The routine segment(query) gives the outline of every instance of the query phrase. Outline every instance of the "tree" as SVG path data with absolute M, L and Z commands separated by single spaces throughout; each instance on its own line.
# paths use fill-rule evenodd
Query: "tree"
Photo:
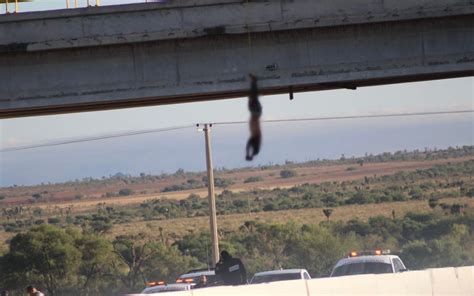
M 64 295 L 65 291 L 69 291 L 73 285 L 77 284 L 77 274 L 79 269 L 81 257 L 81 253 L 75 246 L 75 233 L 71 230 L 66 231 L 51 225 L 45 224 L 32 228 L 26 233 L 17 234 L 12 240 L 10 244 L 10 250 L 3 258 L 6 268 L 2 271 L 10 277 L 6 286 L 13 289 L 19 286 L 23 287 L 25 282 L 33 283 L 47 290 L 49 295 Z
M 110 242 L 98 236 L 88 234 L 76 239 L 76 244 L 81 253 L 81 264 L 79 270 L 80 281 L 79 282 L 79 288 L 83 291 L 83 295 L 104 295 L 106 291 L 110 291 L 110 287 L 107 287 L 110 280 L 106 281 L 105 277 L 115 272 L 113 265 L 115 259 L 112 250 L 112 246 Z
M 316 277 L 328 276 L 335 263 L 341 258 L 341 255 L 346 253 L 350 250 L 358 249 L 358 244 L 353 234 L 344 235 L 344 237 L 336 235 L 327 228 L 312 225 L 302 228 L 299 234 L 288 246 L 288 251 L 290 255 L 288 268 L 294 267 L 295 268 L 303 266 L 308 270 L 310 274 Z
M 450 213 L 454 215 L 461 214 L 461 213 L 463 209 L 463 205 L 459 204 L 455 203 L 457 204 L 452 204 L 450 209 Z
M 329 220 L 329 219 L 332 213 L 333 213 L 333 209 L 327 208 L 322 210 L 324 211 L 323 212 L 327 219 L 328 222 Z
M 31 196 L 37 201 L 42 197 L 40 193 L 36 193 Z
M 439 203 L 439 199 L 437 198 L 430 198 L 428 202 L 430 208 L 434 210 Z
M 183 256 L 176 247 L 169 247 L 162 243 L 158 243 L 153 239 L 142 233 L 134 235 L 125 235 L 116 237 L 113 243 L 113 251 L 119 259 L 121 264 L 125 266 L 126 272 L 120 275 L 121 280 L 128 289 L 133 290 L 142 287 L 145 283 L 146 279 L 153 279 L 157 280 L 166 279 L 173 280 L 180 274 L 199 266 L 197 259 L 187 256 Z
M 156 253 L 156 249 L 152 247 L 153 243 L 151 239 L 147 238 L 145 234 L 138 234 L 134 235 L 122 235 L 117 237 L 113 242 L 113 249 L 121 263 L 125 265 L 127 270 L 121 278 L 124 285 L 131 290 L 139 286 L 138 284 L 145 285 L 145 278 L 143 274 L 143 269 L 146 261 L 150 260 Z

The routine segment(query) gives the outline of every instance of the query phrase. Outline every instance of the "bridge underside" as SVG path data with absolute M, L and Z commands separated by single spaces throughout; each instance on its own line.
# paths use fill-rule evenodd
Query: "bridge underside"
M 276 94 L 287 93 L 292 89 L 296 92 L 358 87 L 385 84 L 470 76 L 474 75 L 474 14 L 441 17 L 281 30 L 228 33 L 219 26 L 199 37 L 105 44 L 101 46 L 64 46 L 48 49 L 20 44 L 0 47 L 0 86 L 0 118 L 112 109 L 230 98 L 246 96 L 249 84 L 248 73 L 258 75 L 263 94 Z

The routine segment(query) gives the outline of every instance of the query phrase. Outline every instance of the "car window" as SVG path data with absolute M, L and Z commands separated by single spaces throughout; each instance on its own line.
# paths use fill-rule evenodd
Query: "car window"
M 343 276 L 347 275 L 368 274 L 393 273 L 391 264 L 386 263 L 374 262 L 361 262 L 359 263 L 352 263 L 343 265 L 336 268 L 331 276 Z
M 403 265 L 399 259 L 398 258 L 394 258 L 392 261 L 393 263 L 395 272 L 400 272 L 400 271 L 405 269 Z
M 311 279 L 311 278 L 308 273 L 304 272 L 303 274 L 303 278 L 306 279 Z
M 252 284 L 259 283 L 264 283 L 268 282 L 281 281 L 292 280 L 301 279 L 301 275 L 298 273 L 287 273 L 285 274 L 275 274 L 269 275 L 255 276 L 253 280 L 252 279 Z

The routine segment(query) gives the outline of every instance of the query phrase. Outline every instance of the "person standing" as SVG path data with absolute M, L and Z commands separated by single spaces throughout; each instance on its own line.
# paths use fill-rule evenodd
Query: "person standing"
M 28 286 L 26 290 L 27 290 L 28 295 L 33 296 L 45 296 L 42 292 L 38 290 L 33 286 Z
M 237 258 L 233 258 L 227 251 L 222 251 L 220 255 L 220 259 L 215 268 L 215 273 L 220 276 L 223 282 L 227 285 L 241 285 L 247 283 L 247 277 L 245 268 L 241 260 Z

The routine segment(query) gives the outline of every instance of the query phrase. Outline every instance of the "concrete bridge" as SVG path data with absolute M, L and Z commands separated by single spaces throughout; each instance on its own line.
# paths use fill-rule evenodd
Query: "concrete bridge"
M 0 118 L 188 102 L 245 96 L 249 83 L 247 73 L 257 74 L 265 94 L 346 88 L 474 75 L 474 2 L 469 0 L 281 0 L 172 0 L 165 3 L 152 3 L 2 15 L 0 19 Z

